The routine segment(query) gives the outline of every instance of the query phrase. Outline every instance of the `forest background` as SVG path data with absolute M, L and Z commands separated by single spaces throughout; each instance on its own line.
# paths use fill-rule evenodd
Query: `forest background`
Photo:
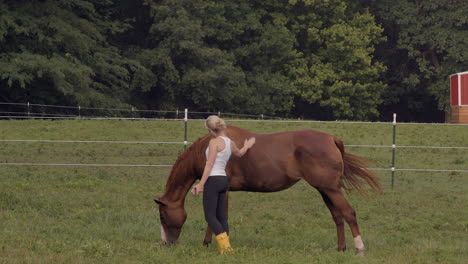
M 468 70 L 468 0 L 240 0 L 29 0 L 0 0 L 0 102 L 66 105 L 78 105 L 86 107 L 134 107 L 138 109 L 170 110 L 188 108 L 192 111 L 219 111 L 326 120 L 391 120 L 391 113 L 398 112 L 400 121 L 429 122 L 443 122 L 445 113 L 449 108 L 449 78 L 451 74 Z

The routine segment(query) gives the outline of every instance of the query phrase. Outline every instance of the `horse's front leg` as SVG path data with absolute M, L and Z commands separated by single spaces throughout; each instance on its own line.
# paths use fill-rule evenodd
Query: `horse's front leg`
M 203 245 L 207 247 L 208 247 L 212 240 L 212 233 L 213 233 L 211 228 L 208 224 L 207 227 L 205 237 L 203 241 Z

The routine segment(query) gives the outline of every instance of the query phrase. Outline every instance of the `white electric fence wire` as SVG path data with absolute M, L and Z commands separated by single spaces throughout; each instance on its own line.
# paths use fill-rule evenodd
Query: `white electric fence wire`
M 156 165 L 146 164 L 57 164 L 35 163 L 0 163 L 0 166 L 73 166 L 96 167 L 171 167 L 174 165 L 168 165 L 160 164 Z M 457 172 L 468 173 L 468 170 L 452 170 L 430 169 L 394 169 L 397 171 L 412 171 L 435 172 Z M 382 171 L 388 171 L 392 168 L 369 168 L 369 170 Z
M 132 144 L 184 144 L 184 142 L 155 142 L 135 141 L 82 141 L 62 140 L 0 140 L 0 142 L 35 142 L 56 143 L 111 143 Z
M 112 143 L 135 144 L 184 144 L 184 142 L 161 142 L 139 141 L 94 141 L 88 140 L 90 141 L 60 140 L 19 140 L 13 139 L 9 140 L 5 139 L 6 140 L 0 140 L 0 142 L 36 142 L 59 143 Z M 468 149 L 468 147 L 452 147 L 430 146 L 396 146 L 396 148 L 411 148 L 444 149 Z M 345 145 L 345 147 L 359 147 L 380 148 L 392 148 L 392 146 L 384 145 Z M 189 145 L 193 142 L 188 142 Z
M 175 113 L 178 111 L 172 110 L 141 110 L 137 109 L 121 108 L 104 108 L 94 107 L 74 106 L 66 106 L 56 105 L 38 104 L 18 103 L 6 103 L 0 102 L 0 105 L 11 105 L 34 106 L 45 107 L 60 108 L 73 109 L 77 109 L 98 110 L 119 111 L 132 111 L 139 112 L 137 111 L 144 112 L 149 112 L 168 113 Z
M 468 149 L 468 147 L 451 147 L 433 146 L 400 146 L 396 145 L 395 148 L 414 148 L 433 149 Z M 366 147 L 383 148 L 391 148 L 394 146 L 376 145 L 345 145 L 345 147 Z
M 0 163 L 0 165 L 7 166 L 74 166 L 95 167 L 171 167 L 174 165 L 164 165 L 160 164 L 156 165 L 144 164 L 56 164 L 36 163 Z
M 71 115 L 70 117 L 42 116 L 22 116 L 0 115 L 0 119 L 79 119 L 102 120 L 157 120 L 178 121 L 182 121 L 185 119 L 177 118 L 151 118 L 129 117 L 102 117 L 78 115 Z M 372 125 L 377 124 L 393 124 L 390 122 L 382 122 L 354 121 L 330 121 L 308 120 L 276 120 L 254 119 L 242 120 L 244 119 L 226 119 L 230 122 L 253 122 L 276 123 L 318 123 L 341 124 L 368 124 Z M 399 125 L 431 125 L 454 126 L 468 126 L 468 124 L 442 123 L 406 123 L 400 122 Z M 202 121 L 206 119 L 189 119 L 189 120 L 198 121 Z M 236 116 L 240 116 L 243 114 L 236 114 Z M 164 112 L 171 112 L 169 111 L 161 111 Z M 268 118 L 274 118 L 273 116 Z
M 37 116 L 0 116 L 0 119 L 4 118 L 5 119 L 77 119 L 98 120 L 154 120 L 175 121 L 182 121 L 185 119 L 181 119 L 173 118 L 175 119 L 163 118 L 142 118 L 134 117 L 136 118 L 130 117 L 126 118 L 122 117 L 90 117 L 84 116 L 78 117 L 80 116 L 64 117 L 57 117 L 49 116 L 51 117 Z
M 393 170 L 398 171 L 415 171 L 432 172 L 461 172 L 468 173 L 468 170 L 452 170 L 434 169 L 398 169 L 396 168 Z M 369 168 L 369 170 L 384 171 L 390 171 L 393 169 L 389 168 Z
M 15 114 L 36 115 L 40 115 L 37 117 L 41 117 L 45 119 L 49 118 L 54 116 L 59 117 L 65 118 L 78 117 L 77 115 L 58 114 L 37 113 L 31 112 L 30 112 L 0 112 L 2 114 Z M 25 116 L 23 116 L 15 116 L 15 118 L 21 118 Z M 27 115 L 26 117 L 28 117 Z
M 393 124 L 390 122 L 364 122 L 342 121 L 328 121 L 306 120 L 277 120 L 280 119 L 286 119 L 286 118 L 270 116 L 262 114 L 240 114 L 216 112 L 202 112 L 192 111 L 188 114 L 218 114 L 226 116 L 239 116 L 255 118 L 251 120 L 231 120 L 229 121 L 242 122 L 280 122 L 289 123 L 293 122 L 308 123 L 335 123 L 358 124 Z M 31 107 L 44 107 L 59 108 L 83 110 L 101 110 L 114 111 L 137 112 L 171 113 L 179 113 L 179 110 L 140 110 L 133 108 L 105 108 L 93 107 L 71 106 L 67 106 L 26 103 L 12 103 L 0 102 L 0 105 L 15 105 Z M 23 114 L 27 114 L 30 116 L 13 116 L 9 115 L 5 116 L 0 116 L 0 118 L 10 119 L 12 118 L 17 119 L 21 118 L 34 119 L 68 119 L 72 118 L 93 119 L 106 119 L 139 120 L 184 120 L 182 119 L 149 118 L 141 118 L 109 117 L 84 117 L 80 115 L 73 115 L 69 118 L 65 117 L 55 117 L 31 116 L 31 114 L 69 116 L 65 114 L 54 114 L 36 113 L 22 112 Z M 445 125 L 468 126 L 468 124 L 435 123 L 397 123 L 400 125 L 410 125 L 414 124 L 419 125 L 423 124 L 426 125 Z M 192 120 L 205 120 L 203 119 L 189 119 Z M 268 120 L 264 120 L 264 118 L 271 118 Z

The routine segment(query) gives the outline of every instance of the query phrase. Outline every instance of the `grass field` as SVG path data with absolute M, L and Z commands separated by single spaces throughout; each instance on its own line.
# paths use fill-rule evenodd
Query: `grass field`
M 186 207 L 188 218 L 182 231 L 179 244 L 168 247 L 161 244 L 159 221 L 153 197 L 162 194 L 170 168 L 143 167 L 17 166 L 0 166 L 0 263 L 468 263 L 468 173 L 397 171 L 394 188 L 390 188 L 390 171 L 376 171 L 384 188 L 385 194 L 364 196 L 353 191 L 346 195 L 357 212 L 360 227 L 367 250 L 365 257 L 354 256 L 351 233 L 346 226 L 348 251 L 344 253 L 336 252 L 336 230 L 330 215 L 317 191 L 302 181 L 286 191 L 267 194 L 240 192 L 230 194 L 230 215 L 231 239 L 236 252 L 228 256 L 217 256 L 215 243 L 208 248 L 201 246 L 206 225 L 201 206 L 201 197 L 187 196 Z M 24 142 L 0 142 L 0 163 L 15 162 L 22 163 L 172 164 L 183 149 L 183 145 L 169 144 L 52 143 Z M 176 121 L 127 121 L 111 120 L 103 121 L 81 120 L 58 121 L 42 120 L 4 121 L 0 122 L 0 139 L 94 140 L 113 141 L 183 141 L 184 123 Z M 339 136 L 347 145 L 392 145 L 392 128 L 390 124 L 286 123 L 230 122 L 236 125 L 261 133 L 307 128 L 319 130 Z M 468 126 L 416 125 L 402 124 L 397 127 L 397 146 L 468 146 Z M 468 170 L 468 150 L 456 149 L 425 149 L 397 148 L 397 168 L 410 168 Z M 348 147 L 347 151 L 366 157 L 374 168 L 389 168 L 391 163 L 391 149 Z M 193 141 L 206 132 L 201 121 L 189 121 L 189 141 Z

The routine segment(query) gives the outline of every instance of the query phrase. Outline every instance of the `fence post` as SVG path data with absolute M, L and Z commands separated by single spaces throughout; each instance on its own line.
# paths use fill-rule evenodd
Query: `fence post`
M 394 113 L 393 116 L 393 136 L 392 153 L 392 167 L 391 169 L 392 173 L 391 184 L 393 190 L 394 184 L 395 166 L 395 161 L 396 143 L 396 113 Z
M 78 106 L 78 118 L 81 118 L 81 106 Z
M 28 119 L 30 116 L 30 104 L 31 103 L 27 102 L 27 111 Z
M 178 119 L 179 114 L 179 110 L 177 108 L 176 110 L 176 119 Z
M 188 115 L 188 109 L 185 109 L 184 126 L 184 150 L 186 149 L 187 145 L 187 131 Z

